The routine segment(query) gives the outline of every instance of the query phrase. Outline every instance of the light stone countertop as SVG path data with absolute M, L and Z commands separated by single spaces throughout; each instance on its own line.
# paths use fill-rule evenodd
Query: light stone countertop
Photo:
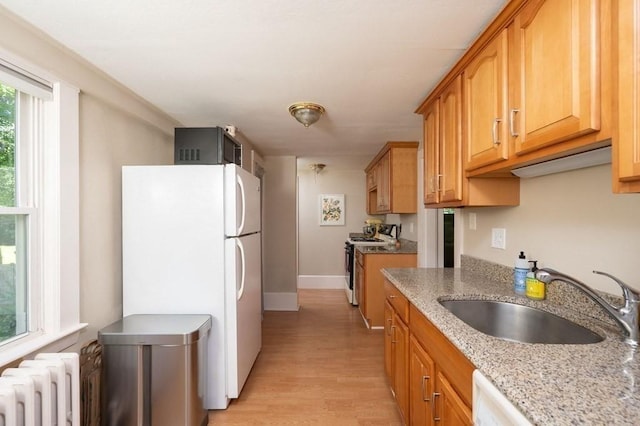
M 357 250 L 364 254 L 417 254 L 417 243 L 413 241 L 402 239 L 400 239 L 401 244 L 399 248 L 396 248 L 395 245 L 391 244 L 383 246 L 374 246 L 356 245 L 356 250 Z
M 638 351 L 623 343 L 621 331 L 610 323 L 583 314 L 586 310 L 581 306 L 579 312 L 549 301 L 534 301 L 516 296 L 504 282 L 473 270 L 461 269 L 388 268 L 381 271 L 406 296 L 409 301 L 443 332 L 446 337 L 533 423 L 539 425 L 640 424 L 640 357 Z M 505 341 L 479 332 L 463 322 L 438 303 L 438 298 L 455 299 L 475 298 L 508 301 L 541 308 L 574 321 L 606 337 L 602 342 L 594 344 L 574 345 L 529 344 Z

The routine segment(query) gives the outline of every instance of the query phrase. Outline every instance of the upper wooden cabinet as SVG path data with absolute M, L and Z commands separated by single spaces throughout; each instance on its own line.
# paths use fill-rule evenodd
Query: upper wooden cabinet
M 613 2 L 594 0 L 511 0 L 429 95 L 416 111 L 425 117 L 425 155 L 433 156 L 427 143 L 437 131 L 433 111 L 440 115 L 438 125 L 442 125 L 442 105 L 435 107 L 442 94 L 454 81 L 462 76 L 462 190 L 463 198 L 461 205 L 468 205 L 466 186 L 477 177 L 494 179 L 511 175 L 513 169 L 613 144 L 614 189 L 623 192 L 640 191 L 640 165 L 640 153 L 635 157 L 627 153 L 640 151 L 633 140 L 640 114 L 638 67 L 638 25 L 635 13 L 636 1 L 628 0 Z M 430 193 L 425 180 L 425 204 L 433 206 L 447 206 L 434 200 L 435 193 Z M 484 181 L 485 191 L 493 192 L 492 186 Z
M 377 189 L 377 205 L 376 212 L 389 212 L 391 208 L 391 152 L 387 151 L 378 162 L 376 166 Z
M 617 92 L 618 123 L 613 141 L 613 190 L 618 193 L 635 192 L 640 192 L 640 44 L 640 0 L 618 0 L 617 42 L 617 79 L 618 83 Z
M 424 160 L 424 204 L 440 204 L 448 202 L 460 202 L 462 198 L 462 192 L 461 153 L 462 147 L 461 106 L 462 94 L 460 78 L 456 78 L 424 112 L 424 139 L 425 143 Z
M 512 128 L 516 154 L 521 154 L 585 134 L 595 132 L 600 129 L 600 27 L 600 2 L 596 0 L 532 0 L 516 15 L 513 25 L 513 45 L 511 51 L 511 72 L 513 79 L 511 112 Z
M 367 176 L 367 214 L 402 213 L 416 213 L 417 209 L 417 154 L 418 142 L 388 142 L 365 169 Z M 369 183 L 370 178 L 375 180 L 375 186 Z
M 426 106 L 422 112 L 424 119 L 424 203 L 429 208 L 475 206 L 517 205 L 519 201 L 519 178 L 510 177 L 471 179 L 465 178 L 462 163 L 464 149 L 462 133 L 462 107 L 463 97 L 461 76 L 457 76 L 442 91 L 439 96 Z
M 466 169 L 473 169 L 507 159 L 509 154 L 509 147 L 508 83 L 507 57 L 508 39 L 507 30 L 503 30 L 465 69 L 463 73 L 464 87 L 464 112 L 465 131 L 464 138 L 467 142 Z

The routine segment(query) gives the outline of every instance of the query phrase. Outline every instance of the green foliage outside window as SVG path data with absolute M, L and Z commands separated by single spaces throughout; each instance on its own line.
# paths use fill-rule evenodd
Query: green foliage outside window
M 16 93 L 15 89 L 0 83 L 0 206 L 16 206 L 15 154 L 16 120 Z M 16 303 L 15 296 L 16 292 L 15 269 L 16 264 L 4 264 L 0 255 L 0 342 L 16 335 Z M 0 215 L 0 246 L 16 247 L 15 237 L 16 217 L 12 215 Z
M 5 206 L 15 206 L 15 133 L 16 113 L 15 109 L 16 105 L 16 92 L 14 88 L 0 83 L 0 205 Z

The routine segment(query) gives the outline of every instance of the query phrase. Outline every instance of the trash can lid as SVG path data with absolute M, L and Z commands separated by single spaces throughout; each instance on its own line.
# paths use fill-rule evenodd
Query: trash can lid
M 98 332 L 98 341 L 104 345 L 187 345 L 197 341 L 208 332 L 212 323 L 211 315 L 205 314 L 137 314 L 128 316 L 105 327 Z

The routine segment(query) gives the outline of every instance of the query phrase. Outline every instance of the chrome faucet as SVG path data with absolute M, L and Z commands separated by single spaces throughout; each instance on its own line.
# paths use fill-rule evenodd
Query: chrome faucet
M 536 271 L 535 275 L 537 279 L 547 284 L 555 280 L 562 281 L 575 287 L 584 293 L 610 314 L 623 330 L 626 335 L 625 342 L 635 347 L 638 346 L 640 336 L 639 319 L 640 293 L 630 287 L 619 279 L 607 273 L 598 271 L 593 271 L 593 273 L 606 276 L 612 279 L 622 288 L 624 299 L 624 306 L 618 307 L 611 304 L 600 296 L 593 290 L 585 284 L 567 275 L 549 268 L 541 268 Z

